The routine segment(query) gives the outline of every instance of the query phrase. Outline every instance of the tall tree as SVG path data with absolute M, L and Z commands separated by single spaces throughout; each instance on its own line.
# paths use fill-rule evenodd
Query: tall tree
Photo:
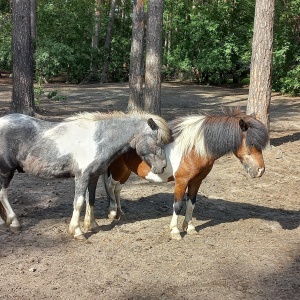
M 108 80 L 108 70 L 110 58 L 111 48 L 112 33 L 115 14 L 115 12 L 116 0 L 111 0 L 111 5 L 109 15 L 109 19 L 107 27 L 106 37 L 104 49 L 104 60 L 101 77 L 101 82 L 107 82 Z
M 271 87 L 272 65 L 273 43 L 273 32 L 275 8 L 275 0 L 256 0 L 254 24 L 254 30 L 252 46 L 252 51 L 250 75 L 250 80 L 249 93 L 247 107 L 247 114 L 254 114 L 269 130 L 270 117 L 269 112 L 271 97 Z
M 92 47 L 91 66 L 91 72 L 92 74 L 96 74 L 98 71 L 98 59 L 99 41 L 100 21 L 100 14 L 101 0 L 95 0 L 95 4 L 94 21 L 94 30 L 92 38 Z
M 134 110 L 138 110 L 143 108 L 142 102 L 143 90 L 143 51 L 145 23 L 144 4 L 144 0 L 134 0 L 133 5 L 132 29 L 131 50 L 130 59 L 129 82 L 129 98 L 127 110 L 129 111 Z
M 144 103 L 144 110 L 160 115 L 161 113 L 161 76 L 162 54 L 162 34 L 163 16 L 163 12 L 164 0 L 149 0 L 148 5 L 148 17 L 146 31 L 146 61 L 145 80 Z
M 12 3 L 13 27 L 13 85 L 11 109 L 14 112 L 23 113 L 29 115 L 34 115 L 35 108 L 34 103 L 33 74 L 33 46 L 31 36 L 31 16 L 30 1 L 26 0 L 13 0 Z

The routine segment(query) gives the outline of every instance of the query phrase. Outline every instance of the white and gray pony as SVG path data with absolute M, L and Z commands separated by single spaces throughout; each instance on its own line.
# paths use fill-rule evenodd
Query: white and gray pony
M 131 149 L 135 149 L 138 155 L 150 165 L 153 172 L 158 174 L 163 172 L 166 166 L 166 161 L 164 149 L 164 144 L 169 143 L 170 133 L 166 121 L 159 116 L 138 112 L 127 114 L 120 112 L 115 112 L 106 114 L 98 113 L 84 113 L 68 118 L 61 122 L 50 122 L 20 114 L 11 114 L 0 118 L 0 207 L 4 213 L 0 219 L 0 226 L 7 225 L 14 232 L 19 231 L 20 224 L 14 212 L 9 203 L 7 190 L 16 170 L 47 179 L 75 177 L 75 194 L 73 206 L 73 213 L 69 227 L 69 232 L 75 239 L 85 239 L 79 224 L 79 219 L 85 198 L 87 202 L 86 216 L 84 221 L 85 229 L 89 230 L 98 226 L 93 216 L 96 186 L 99 176 L 104 173 L 115 158 Z

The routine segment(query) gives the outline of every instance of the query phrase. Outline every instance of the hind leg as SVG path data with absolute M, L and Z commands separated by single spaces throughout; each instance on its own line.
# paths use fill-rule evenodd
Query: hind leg
M 199 170 L 199 174 L 191 180 L 190 181 L 188 185 L 187 199 L 186 206 L 186 211 L 185 218 L 183 224 L 183 230 L 187 232 L 187 234 L 192 235 L 197 234 L 197 232 L 193 224 L 192 223 L 192 219 L 193 211 L 195 207 L 196 200 L 198 191 L 203 179 L 206 177 L 211 170 L 213 165 L 209 165 Z
M 115 186 L 115 195 L 117 203 L 117 211 L 116 218 L 117 220 L 121 219 L 122 215 L 123 216 L 126 218 L 125 214 L 122 210 L 121 205 L 121 200 L 120 196 L 122 188 L 122 184 L 120 183 Z
M 20 224 L 15 213 L 14 212 L 9 203 L 8 198 L 7 188 L 2 187 L 0 191 L 0 201 L 5 211 L 6 219 L 6 223 L 9 227 L 12 232 L 16 233 L 20 231 Z M 5 223 L 3 219 L 0 216 L 0 226 L 4 226 Z
M 118 209 L 116 191 L 118 186 L 121 186 L 120 182 L 113 179 L 111 175 L 110 177 L 105 179 L 106 180 L 105 184 L 106 186 L 106 190 L 109 201 L 108 216 L 109 219 L 113 220 L 117 219 Z M 121 189 L 120 187 L 119 190 Z
M 108 214 L 108 218 L 113 220 L 117 219 L 118 220 L 122 217 L 120 216 L 125 216 L 124 212 L 122 211 L 121 206 L 120 196 L 122 188 L 122 183 L 125 183 L 129 177 L 131 173 L 132 172 L 128 169 L 127 169 L 119 176 L 118 180 L 113 179 L 113 175 L 108 176 L 106 172 L 103 176 L 103 180 L 106 192 L 108 197 L 109 203 Z
M 71 220 L 69 226 L 69 234 L 73 236 L 75 239 L 80 240 L 84 240 L 86 239 L 82 231 L 81 231 L 79 222 L 80 220 L 80 214 L 82 210 L 84 203 L 88 185 L 89 184 L 89 180 L 88 176 L 81 176 L 80 178 L 76 177 L 75 178 L 75 195 L 73 205 L 73 212 Z

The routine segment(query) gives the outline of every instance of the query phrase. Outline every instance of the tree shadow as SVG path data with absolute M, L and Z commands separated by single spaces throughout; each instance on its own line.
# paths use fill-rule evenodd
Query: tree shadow
M 271 145 L 275 146 L 279 146 L 286 143 L 291 142 L 295 142 L 300 140 L 300 132 L 296 132 L 296 133 L 291 134 L 277 138 L 272 138 L 271 141 Z

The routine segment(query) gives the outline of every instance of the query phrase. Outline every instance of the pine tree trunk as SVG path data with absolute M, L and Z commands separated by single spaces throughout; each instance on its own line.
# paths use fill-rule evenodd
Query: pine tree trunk
M 251 64 L 249 94 L 247 106 L 247 114 L 253 114 L 269 129 L 270 118 L 269 113 L 271 97 L 272 58 L 273 48 L 273 30 L 274 20 L 275 0 L 256 0 L 254 27 Z
M 94 32 L 92 38 L 92 46 L 91 65 L 91 73 L 93 74 L 97 74 L 98 70 L 98 57 L 99 41 L 100 21 L 100 12 L 101 0 L 95 0 L 95 4 L 94 23 Z
M 108 82 L 108 70 L 110 58 L 112 33 L 113 28 L 114 18 L 115 12 L 116 0 L 112 0 L 111 2 L 111 6 L 109 15 L 109 19 L 107 29 L 105 44 L 104 49 L 104 60 L 101 77 L 101 82 L 106 83 L 104 82 Z
M 142 103 L 143 89 L 143 47 L 144 35 L 145 23 L 144 4 L 144 0 L 134 0 L 133 14 L 132 27 L 132 34 L 131 49 L 130 60 L 129 83 L 129 98 L 127 110 L 129 111 L 136 110 L 141 110 L 143 107 Z
M 34 102 L 33 75 L 33 45 L 31 35 L 30 1 L 26 0 L 13 0 L 13 10 L 12 8 L 13 16 L 13 85 L 11 111 L 14 112 L 23 113 L 29 115 L 34 115 L 34 109 L 35 111 Z
M 152 113 L 160 115 L 161 113 L 161 76 L 162 36 L 163 14 L 163 0 L 149 0 L 148 5 L 148 17 L 146 33 L 146 65 L 145 80 L 144 103 L 144 110 Z

